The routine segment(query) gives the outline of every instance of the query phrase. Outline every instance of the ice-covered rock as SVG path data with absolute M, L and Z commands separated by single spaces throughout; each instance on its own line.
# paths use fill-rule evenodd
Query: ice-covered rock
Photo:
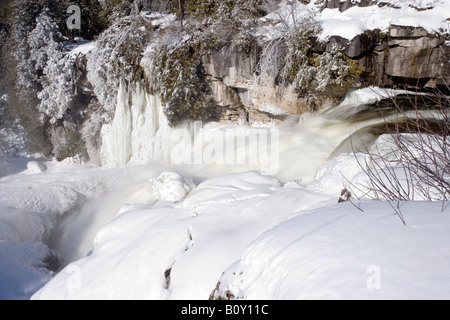
M 157 199 L 162 202 L 169 202 L 176 203 L 182 201 L 189 193 L 195 186 L 192 181 L 186 179 L 180 175 L 176 173 L 172 172 L 164 172 L 156 178 L 153 178 L 148 181 L 148 187 L 152 195 Z
M 54 227 L 54 221 L 49 217 L 42 214 L 27 211 L 9 207 L 0 207 L 0 241 L 18 242 L 25 241 L 33 242 L 46 241 L 48 240 L 52 230 Z
M 46 171 L 47 170 L 47 166 L 43 163 L 38 161 L 29 161 L 27 164 L 27 166 L 28 172 L 33 173 L 42 173 Z

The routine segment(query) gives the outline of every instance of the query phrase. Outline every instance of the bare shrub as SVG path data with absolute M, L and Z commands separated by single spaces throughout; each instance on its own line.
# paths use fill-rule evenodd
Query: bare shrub
M 386 134 L 382 135 L 376 144 L 370 148 L 366 146 L 363 152 L 367 154 L 365 162 L 356 158 L 367 178 L 365 183 L 351 183 L 352 189 L 357 190 L 359 195 L 378 200 L 387 200 L 405 224 L 399 209 L 400 202 L 411 200 L 434 201 L 448 201 L 450 197 L 450 124 L 449 118 L 450 104 L 450 97 L 436 91 L 432 96 L 419 94 L 400 100 L 396 98 L 392 98 L 393 111 L 388 114 L 381 110 L 384 120 Z M 396 207 L 392 204 L 397 201 Z

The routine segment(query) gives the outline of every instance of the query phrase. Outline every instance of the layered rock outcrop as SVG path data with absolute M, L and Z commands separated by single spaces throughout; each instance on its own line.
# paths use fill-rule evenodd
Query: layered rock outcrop
M 450 81 L 450 47 L 442 36 L 438 35 L 430 35 L 423 28 L 419 28 L 398 26 L 391 26 L 389 33 L 389 42 L 388 40 L 389 55 L 387 56 L 385 73 L 396 82 L 412 85 L 419 84 L 419 86 L 432 87 L 439 85 L 444 85 Z
M 391 25 L 387 34 L 378 30 L 366 31 L 349 41 L 339 37 L 331 37 L 326 45 L 326 51 L 332 44 L 337 43 L 343 47 L 346 55 L 353 59 L 358 60 L 360 65 L 365 70 L 363 83 L 367 85 L 412 87 L 421 89 L 432 88 L 442 86 L 445 91 L 446 84 L 450 83 L 450 45 L 441 34 L 431 34 L 421 27 L 399 26 Z
M 218 51 L 212 51 L 205 55 L 202 62 L 206 73 L 211 81 L 214 98 L 218 105 L 220 119 L 224 121 L 243 122 L 250 122 L 250 123 L 282 120 L 289 114 L 297 114 L 303 112 L 306 105 L 305 101 L 296 94 L 292 88 L 285 86 L 275 84 L 274 79 L 270 79 L 266 77 L 260 77 L 257 73 L 258 54 L 254 52 L 250 54 L 233 50 L 228 48 Z
M 219 120 L 253 124 L 271 122 L 278 123 L 284 120 L 289 115 L 302 113 L 319 109 L 325 105 L 338 100 L 346 91 L 334 89 L 320 94 L 307 94 L 303 96 L 299 96 L 293 87 L 280 84 L 273 77 L 259 74 L 257 68 L 259 57 L 256 49 L 250 54 L 226 48 L 219 51 L 211 51 L 204 55 L 202 61 L 205 71 L 211 82 L 214 98 L 218 105 Z
M 409 88 L 424 90 L 438 87 L 443 90 L 447 90 L 450 83 L 450 43 L 440 34 L 431 34 L 421 27 L 398 26 L 392 25 L 387 33 L 379 30 L 368 30 L 350 40 L 337 36 L 331 37 L 324 42 L 315 44 L 314 49 L 319 53 L 329 52 L 334 44 L 340 45 L 347 56 L 356 61 L 363 70 L 361 78 L 348 88 L 330 88 L 323 92 L 300 97 L 291 87 L 280 85 L 273 79 L 263 77 L 257 73 L 258 55 L 256 51 L 250 54 L 227 49 L 207 53 L 203 58 L 204 68 L 212 83 L 213 92 L 218 105 L 221 120 L 237 122 L 247 121 L 251 123 L 283 120 L 288 114 L 296 114 L 321 108 L 340 99 L 350 88 L 370 86 Z

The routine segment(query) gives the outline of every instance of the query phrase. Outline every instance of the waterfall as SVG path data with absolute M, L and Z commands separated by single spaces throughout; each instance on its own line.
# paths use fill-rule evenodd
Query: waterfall
M 383 121 L 382 115 L 373 111 L 372 99 L 362 101 L 359 93 L 351 93 L 341 104 L 316 114 L 293 116 L 278 127 L 271 126 L 254 128 L 235 124 L 190 122 L 171 129 L 163 112 L 163 106 L 158 96 L 148 94 L 143 85 L 127 86 L 122 84 L 119 89 L 116 112 L 113 121 L 102 128 L 102 145 L 101 155 L 104 166 L 108 168 L 125 167 L 131 163 L 144 164 L 134 167 L 127 176 L 127 180 L 115 190 L 101 199 L 89 203 L 76 215 L 71 215 L 64 221 L 59 240 L 58 251 L 62 256 L 65 263 L 84 257 L 91 248 L 97 231 L 114 218 L 124 204 L 148 204 L 153 197 L 149 181 L 168 171 L 175 172 L 197 183 L 209 178 L 236 172 L 252 170 L 262 170 L 284 183 L 294 181 L 304 185 L 313 182 L 318 171 L 332 156 L 352 152 L 352 145 L 349 141 L 349 136 L 361 134 L 361 138 L 372 136 L 369 129 Z
M 118 91 L 117 103 L 114 120 L 109 124 L 103 126 L 101 134 L 102 138 L 101 158 L 103 167 L 108 168 L 122 167 L 130 163 L 141 163 L 150 161 L 167 162 L 169 158 L 169 149 L 166 143 L 169 140 L 171 129 L 166 118 L 163 113 L 163 107 L 160 99 L 158 95 L 152 95 L 146 92 L 144 85 L 141 82 L 129 87 L 122 82 Z
M 368 131 L 360 130 L 383 122 L 381 115 L 372 104 L 387 96 L 372 90 L 364 90 L 350 93 L 342 103 L 316 114 L 291 119 L 279 127 L 261 127 L 255 128 L 235 124 L 188 122 L 175 128 L 171 128 L 163 112 L 163 105 L 159 96 L 147 93 L 143 84 L 139 83 L 128 86 L 122 83 L 118 91 L 117 104 L 114 120 L 103 127 L 101 155 L 103 166 L 107 168 L 121 167 L 130 164 L 160 163 L 171 167 L 176 171 L 188 174 L 202 179 L 222 174 L 251 170 L 262 170 L 284 182 L 298 180 L 307 183 L 313 181 L 317 170 L 336 152 L 352 153 L 348 137 L 357 132 L 368 134 L 365 141 L 372 142 L 373 138 Z

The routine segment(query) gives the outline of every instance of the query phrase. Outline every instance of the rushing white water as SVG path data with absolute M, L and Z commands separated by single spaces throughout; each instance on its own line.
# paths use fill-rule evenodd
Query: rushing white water
M 355 93 L 350 95 L 339 105 L 320 113 L 306 117 L 293 117 L 279 127 L 255 128 L 230 124 L 212 123 L 188 123 L 176 128 L 169 127 L 168 122 L 163 113 L 163 107 L 159 97 L 148 94 L 142 85 L 138 84 L 130 89 L 123 85 L 119 89 L 115 118 L 111 124 L 104 126 L 102 133 L 102 165 L 108 168 L 124 166 L 131 163 L 143 163 L 154 162 L 161 163 L 194 176 L 205 178 L 222 174 L 256 169 L 262 170 L 284 182 L 298 180 L 307 183 L 312 181 L 317 170 L 329 157 L 342 141 L 358 130 L 383 121 L 381 115 L 354 122 L 353 116 L 361 113 L 361 105 L 378 100 L 375 92 Z
M 154 179 L 164 172 L 176 172 L 198 184 L 205 179 L 230 173 L 252 170 L 261 170 L 283 182 L 296 181 L 303 185 L 313 181 L 317 171 L 332 155 L 352 152 L 352 146 L 348 138 L 359 131 L 368 143 L 373 139 L 370 130 L 371 126 L 384 121 L 378 113 L 371 113 L 366 103 L 377 101 L 377 96 L 368 92 L 351 94 L 339 105 L 315 114 L 300 117 L 292 116 L 279 127 L 255 128 L 230 124 L 214 123 L 203 124 L 198 122 L 186 124 L 176 128 L 171 128 L 163 113 L 163 107 L 159 97 L 148 94 L 143 86 L 139 84 L 133 87 L 120 86 L 115 116 L 112 123 L 105 126 L 102 131 L 103 146 L 101 152 L 103 164 L 106 168 L 125 167 L 130 170 L 129 181 L 125 181 L 116 191 L 95 202 L 87 204 L 81 212 L 66 219 L 62 226 L 58 250 L 65 263 L 82 258 L 91 250 L 97 231 L 115 217 L 124 204 L 152 204 L 156 196 L 154 186 L 149 186 L 149 180 Z M 141 165 L 137 166 L 128 166 L 136 163 Z

